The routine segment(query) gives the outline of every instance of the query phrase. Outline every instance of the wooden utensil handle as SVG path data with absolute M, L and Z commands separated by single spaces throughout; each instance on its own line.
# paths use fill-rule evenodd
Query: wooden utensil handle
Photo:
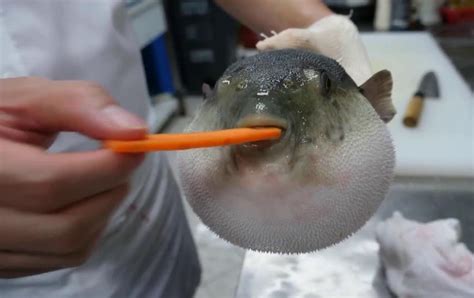
M 404 115 L 403 120 L 404 125 L 408 127 L 413 127 L 417 126 L 419 119 L 420 118 L 423 106 L 423 97 L 418 95 L 414 95 L 409 102 Z

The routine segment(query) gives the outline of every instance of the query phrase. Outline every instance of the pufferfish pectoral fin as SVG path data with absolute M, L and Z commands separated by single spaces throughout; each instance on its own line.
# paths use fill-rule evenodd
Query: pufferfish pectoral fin
M 203 83 L 202 86 L 202 91 L 204 98 L 204 99 L 208 99 L 208 98 L 212 97 L 213 93 L 213 91 L 209 84 L 205 83 Z
M 383 121 L 387 123 L 392 120 L 396 113 L 396 110 L 392 103 L 391 95 L 393 84 L 391 73 L 387 70 L 382 70 L 376 73 L 363 84 L 359 88 L 361 92 L 368 100 Z

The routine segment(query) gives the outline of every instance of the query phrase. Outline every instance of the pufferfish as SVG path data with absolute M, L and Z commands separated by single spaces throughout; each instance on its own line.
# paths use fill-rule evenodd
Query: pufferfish
M 178 171 L 184 194 L 194 211 L 207 226 L 220 237 L 238 246 L 256 251 L 291 254 L 312 252 L 336 244 L 358 231 L 375 212 L 387 193 L 392 179 L 395 161 L 395 154 L 392 140 L 386 123 L 394 117 L 395 109 L 391 101 L 392 80 L 390 72 L 385 70 L 376 73 L 359 87 L 335 60 L 306 50 L 296 49 L 282 49 L 262 52 L 237 61 L 228 67 L 213 88 L 203 84 L 204 100 L 185 132 L 209 131 L 245 127 L 277 127 L 283 131 L 279 140 L 261 141 L 237 145 L 182 151 L 178 154 Z

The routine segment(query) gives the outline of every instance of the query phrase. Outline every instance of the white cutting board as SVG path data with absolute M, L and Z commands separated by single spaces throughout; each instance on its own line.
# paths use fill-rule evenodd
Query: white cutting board
M 474 98 L 473 93 L 447 57 L 431 36 L 425 33 L 365 33 L 361 35 L 367 48 L 374 72 L 383 69 L 390 70 L 394 79 L 393 100 L 398 113 L 388 125 L 393 137 L 397 159 L 395 171 L 396 176 L 407 176 L 474 177 Z M 402 123 L 402 116 L 409 100 L 415 91 L 424 73 L 431 70 L 435 71 L 438 77 L 441 96 L 438 100 L 426 99 L 423 112 L 417 128 L 412 129 L 405 127 Z

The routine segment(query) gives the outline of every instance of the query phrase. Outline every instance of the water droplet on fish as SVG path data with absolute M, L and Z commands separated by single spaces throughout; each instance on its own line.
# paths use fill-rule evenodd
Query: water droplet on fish
M 267 108 L 266 107 L 264 103 L 257 103 L 256 107 L 254 108 L 258 111 L 263 111 Z
M 243 90 L 243 89 L 247 88 L 248 84 L 248 81 L 247 80 L 243 80 L 245 81 L 241 81 L 237 86 L 238 91 L 239 90 Z
M 262 90 L 258 92 L 257 91 L 257 96 L 266 96 L 270 93 L 269 92 L 268 90 Z
M 228 85 L 230 84 L 230 80 L 226 79 L 222 81 L 223 84 Z
M 302 119 L 302 125 L 305 126 L 306 126 L 307 120 L 305 117 L 302 117 L 301 121 Z
M 312 69 L 304 69 L 303 72 L 307 79 L 308 78 L 310 80 L 318 78 L 319 74 L 319 73 Z

